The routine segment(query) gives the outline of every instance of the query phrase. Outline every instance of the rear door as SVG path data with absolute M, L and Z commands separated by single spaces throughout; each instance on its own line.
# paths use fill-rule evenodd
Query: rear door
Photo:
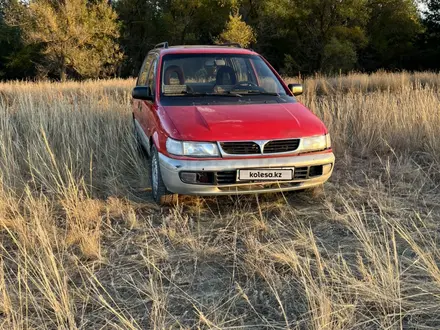
M 155 102 L 153 101 L 143 101 L 141 111 L 143 121 L 142 122 L 145 132 L 148 137 L 152 137 L 151 136 L 155 130 L 155 126 L 159 122 L 156 120 L 157 116 L 155 112 L 156 111 Z M 157 66 L 158 60 L 156 55 L 153 55 L 152 62 L 151 60 L 150 67 L 145 84 L 147 86 L 149 86 L 154 100 L 156 95 L 156 88 Z
M 139 100 L 137 99 L 133 99 L 132 108 L 134 117 L 141 126 L 143 130 L 147 135 L 147 124 L 146 111 L 145 103 L 150 101 Z M 148 54 L 145 59 L 143 63 L 137 79 L 136 86 L 147 86 L 148 75 L 153 61 L 155 58 L 155 54 Z

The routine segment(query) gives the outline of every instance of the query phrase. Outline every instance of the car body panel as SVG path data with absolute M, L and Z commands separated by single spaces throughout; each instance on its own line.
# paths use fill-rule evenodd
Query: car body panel
M 301 104 L 297 103 L 248 104 L 232 105 L 211 105 L 189 106 L 169 106 L 163 107 L 176 128 L 175 134 L 169 135 L 175 139 L 193 141 L 235 141 L 281 139 L 286 138 L 299 138 L 307 136 L 322 135 L 327 133 L 325 126 L 319 119 Z

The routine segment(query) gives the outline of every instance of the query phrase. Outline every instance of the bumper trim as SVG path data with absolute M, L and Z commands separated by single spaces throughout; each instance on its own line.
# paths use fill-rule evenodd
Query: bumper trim
M 295 190 L 309 188 L 320 185 L 326 182 L 332 174 L 335 157 L 333 153 L 329 153 L 298 155 L 288 157 L 266 158 L 240 159 L 198 160 L 182 160 L 170 158 L 160 153 L 159 154 L 159 162 L 163 180 L 168 190 L 174 193 L 188 195 L 219 195 L 246 194 Z M 203 185 L 182 183 L 178 172 L 185 171 L 234 171 L 239 169 L 304 167 L 318 165 L 325 165 L 331 164 L 331 168 L 329 172 L 319 176 L 308 179 L 295 179 L 291 181 L 238 183 L 225 185 Z

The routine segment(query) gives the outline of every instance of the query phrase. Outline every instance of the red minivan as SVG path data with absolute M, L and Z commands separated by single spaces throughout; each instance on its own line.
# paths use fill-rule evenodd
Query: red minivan
M 133 93 L 133 118 L 136 137 L 149 156 L 153 198 L 159 203 L 171 203 L 178 194 L 193 195 L 224 195 L 301 190 L 317 187 L 326 182 L 332 174 L 335 158 L 331 147 L 330 136 L 324 124 L 294 97 L 302 93 L 302 86 L 297 84 L 286 85 L 279 75 L 265 59 L 254 51 L 232 44 L 213 46 L 170 46 L 165 42 L 158 45 L 148 53 L 142 66 Z

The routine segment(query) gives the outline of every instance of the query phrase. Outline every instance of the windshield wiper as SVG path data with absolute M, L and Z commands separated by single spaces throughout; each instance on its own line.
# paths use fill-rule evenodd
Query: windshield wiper
M 188 92 L 184 91 L 178 94 L 172 94 L 175 96 L 212 96 L 231 97 L 241 97 L 243 96 L 237 93 L 228 92 L 226 93 L 208 93 L 192 92 Z
M 271 92 L 260 91 L 252 90 L 240 90 L 241 93 L 247 95 L 245 94 L 260 95 L 278 96 L 280 96 L 280 94 L 279 93 Z

